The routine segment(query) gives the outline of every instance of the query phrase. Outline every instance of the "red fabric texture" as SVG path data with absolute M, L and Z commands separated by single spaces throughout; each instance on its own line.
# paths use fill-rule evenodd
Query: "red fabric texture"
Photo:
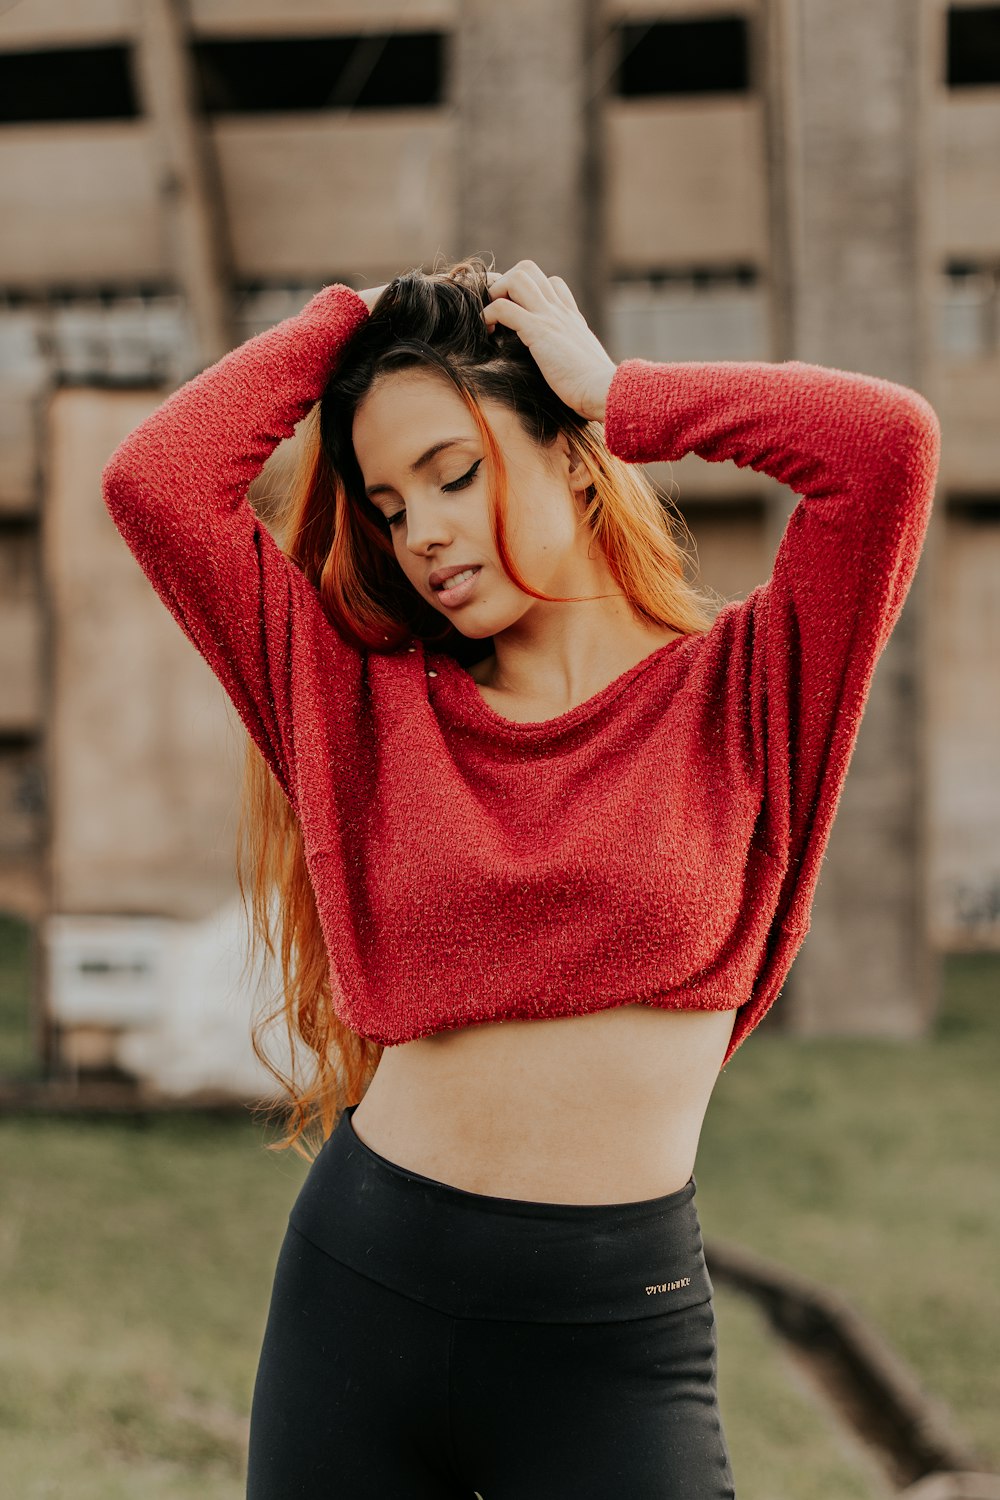
M 314 404 L 368 306 L 352 289 L 336 283 L 316 294 L 300 313 L 245 343 L 178 389 L 117 448 L 102 475 L 107 510 L 154 588 L 216 674 L 298 815 L 329 953 L 335 1010 L 354 1031 L 388 1046 L 447 1029 L 503 1018 L 564 1016 L 624 1005 L 739 1010 L 725 1062 L 775 1001 L 807 931 L 820 868 L 877 661 L 898 618 L 918 563 L 929 520 L 941 451 L 936 412 L 916 390 L 879 378 L 801 362 L 654 362 L 629 358 L 618 366 L 608 394 L 604 432 L 611 451 L 628 462 L 675 460 L 690 452 L 770 474 L 802 497 L 787 521 L 769 579 L 720 611 L 708 631 L 669 641 L 573 710 L 539 723 L 512 723 L 493 710 L 462 666 L 415 640 L 390 653 L 359 650 L 332 626 L 314 589 L 256 516 L 245 494 L 270 453 Z

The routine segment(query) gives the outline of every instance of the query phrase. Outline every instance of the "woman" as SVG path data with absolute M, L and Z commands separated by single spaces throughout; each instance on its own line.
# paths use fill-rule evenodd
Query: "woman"
M 292 1212 L 278 1264 L 251 1412 L 248 1497 L 459 1497 L 501 1500 L 732 1496 L 732 1474 L 717 1402 L 715 1322 L 692 1177 L 701 1124 L 718 1071 L 773 1003 L 806 932 L 819 869 L 873 673 L 913 577 L 930 515 L 940 444 L 936 414 L 919 393 L 880 378 L 801 363 L 611 361 L 563 283 L 528 260 L 497 276 L 477 259 L 360 294 L 339 283 L 181 388 L 119 447 L 104 473 L 107 508 L 155 588 L 221 679 L 249 732 L 246 857 L 256 935 L 271 943 L 268 896 L 279 893 L 284 988 L 279 1013 L 296 1045 L 287 1144 L 318 1124 L 321 1143 Z M 716 610 L 685 578 L 664 505 L 635 464 L 694 453 L 766 472 L 803 496 L 788 522 L 768 582 Z M 308 412 L 283 551 L 245 498 L 268 455 Z

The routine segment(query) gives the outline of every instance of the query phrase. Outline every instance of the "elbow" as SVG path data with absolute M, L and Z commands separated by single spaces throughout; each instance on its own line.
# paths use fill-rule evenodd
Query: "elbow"
M 142 467 L 141 457 L 134 450 L 133 435 L 129 435 L 113 452 L 102 469 L 100 481 L 102 494 L 106 508 L 116 523 L 121 515 L 134 512 L 140 495 L 144 487 L 141 483 Z
M 879 440 L 880 452 L 889 477 L 898 480 L 904 476 L 933 492 L 939 470 L 941 451 L 941 429 L 939 417 L 931 403 L 919 392 L 909 387 L 882 382 L 891 388 L 880 427 Z
M 912 446 L 925 450 L 940 450 L 941 430 L 938 414 L 927 398 L 914 389 L 907 387 L 897 387 L 900 397 L 900 421 Z
M 112 519 L 118 524 L 120 517 L 129 510 L 133 487 L 132 478 L 127 464 L 122 460 L 120 448 L 111 457 L 105 465 L 101 474 L 101 491 L 105 506 Z
M 940 423 L 937 412 L 930 402 L 924 395 L 912 388 L 905 388 L 914 419 L 927 428 L 940 435 Z

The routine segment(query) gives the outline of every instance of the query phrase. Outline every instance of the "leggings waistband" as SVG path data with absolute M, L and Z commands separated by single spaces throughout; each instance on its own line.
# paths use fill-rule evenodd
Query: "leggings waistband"
M 333 1258 L 397 1292 L 457 1317 L 552 1323 L 600 1323 L 648 1317 L 711 1300 L 713 1288 L 704 1257 L 693 1175 L 681 1189 L 652 1199 L 606 1204 L 563 1204 L 504 1198 L 470 1192 L 422 1175 L 385 1159 L 361 1141 L 352 1127 L 353 1105 L 346 1108 L 311 1166 L 288 1219 L 293 1228 Z

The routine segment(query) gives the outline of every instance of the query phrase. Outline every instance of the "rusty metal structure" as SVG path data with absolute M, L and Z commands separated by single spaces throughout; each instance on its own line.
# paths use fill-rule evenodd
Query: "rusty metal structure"
M 0 907 L 34 923 L 39 936 L 38 1010 L 52 1065 L 157 1073 L 166 1088 L 215 1087 L 219 1064 L 182 1051 L 178 1015 L 226 1014 L 214 1046 L 232 1047 L 246 1020 L 207 977 L 211 924 L 231 933 L 237 732 L 217 685 L 136 571 L 102 508 L 98 474 L 113 446 L 175 385 L 333 280 L 376 285 L 407 266 L 490 252 L 501 268 L 524 256 L 565 277 L 614 358 L 808 360 L 897 379 L 926 393 L 942 417 L 941 483 L 926 553 L 903 615 L 880 664 L 818 890 L 811 932 L 772 1022 L 808 1033 L 920 1036 L 934 1012 L 942 953 L 1000 947 L 1000 695 L 995 690 L 1000 568 L 1000 6 L 920 0 L 508 0 L 35 0 L 0 13 L 0 576 Z M 652 476 L 672 490 L 696 538 L 702 580 L 732 599 L 764 579 L 794 496 L 760 475 L 690 457 Z M 281 449 L 252 497 L 266 509 L 280 489 Z

